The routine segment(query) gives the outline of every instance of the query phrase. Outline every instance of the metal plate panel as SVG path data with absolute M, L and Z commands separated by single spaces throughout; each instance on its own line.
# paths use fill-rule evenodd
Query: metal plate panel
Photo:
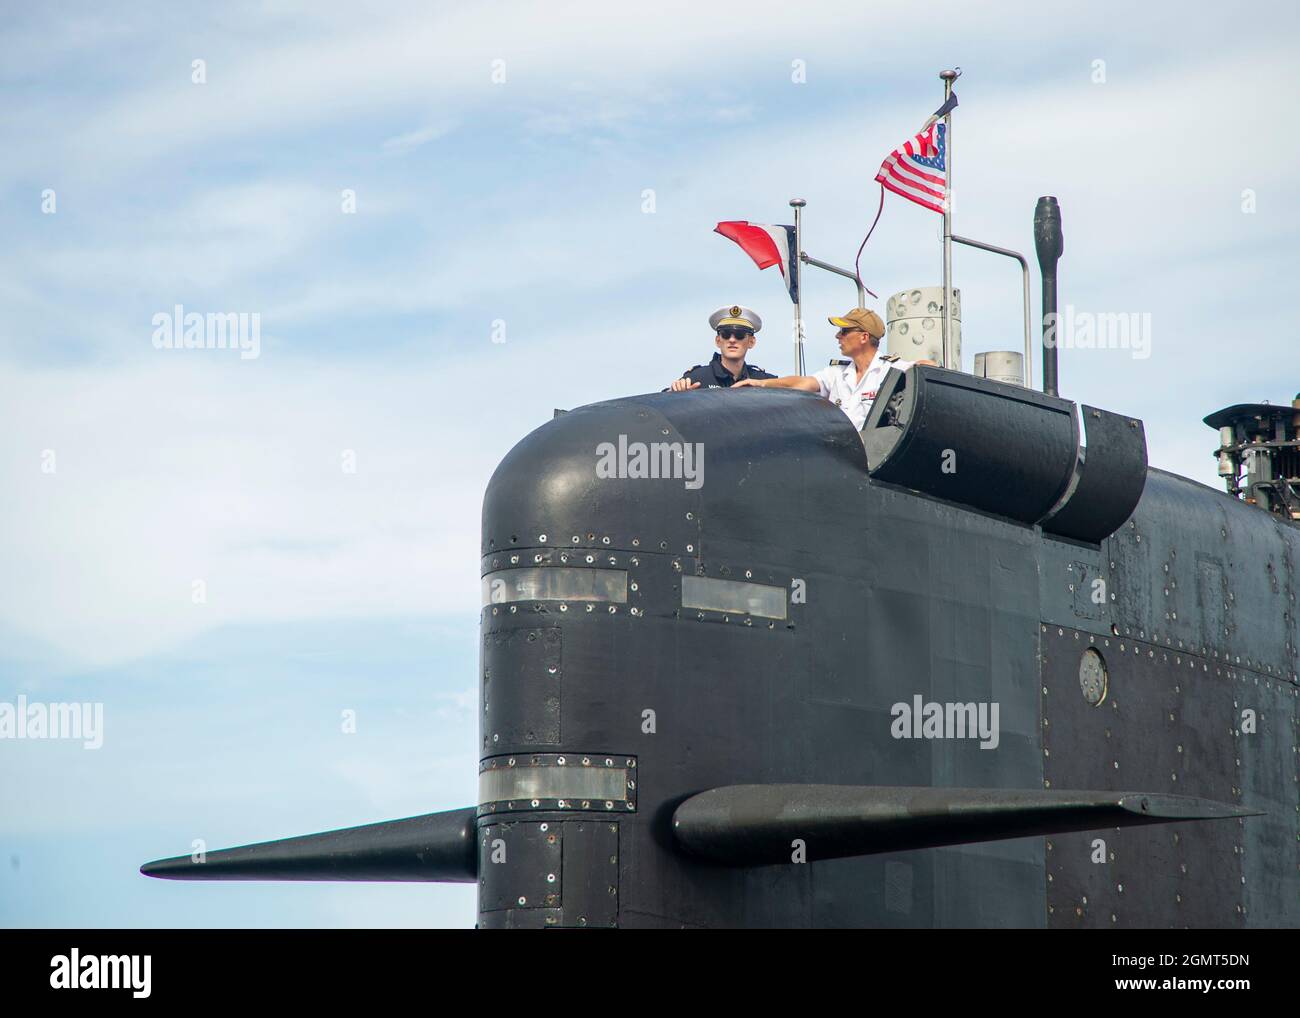
M 479 834 L 479 925 L 485 928 L 613 927 L 618 925 L 620 856 L 619 849 L 619 823 L 604 819 L 568 820 L 552 816 L 536 821 L 482 825 Z
M 482 721 L 481 745 L 485 754 L 504 746 L 559 746 L 561 739 L 562 636 L 559 627 L 541 628 L 487 630 L 483 636 L 481 696 Z M 499 688 L 504 695 L 495 695 Z
M 563 811 L 634 812 L 636 808 L 637 776 L 637 758 L 622 754 L 568 752 L 557 754 L 522 754 L 486 758 L 480 762 L 480 815 L 522 810 Z
M 562 889 L 562 825 L 553 821 L 528 822 L 483 825 L 479 833 L 479 913 L 507 909 L 540 909 L 560 906 Z
M 603 820 L 564 822 L 564 872 L 563 925 L 570 927 L 612 927 L 618 925 L 619 894 L 619 823 Z
M 1045 786 L 1056 789 L 1124 790 L 1191 795 L 1234 804 L 1243 802 L 1237 780 L 1232 677 L 1213 662 L 1132 639 L 1094 636 L 1072 628 L 1043 626 L 1042 631 L 1042 711 Z M 1105 928 L 1162 926 L 1229 927 L 1244 925 L 1241 904 L 1241 849 L 1244 827 L 1260 817 L 1065 834 L 1047 838 L 1048 926 L 1058 928 Z M 1088 702 L 1080 683 L 1079 663 L 1090 646 L 1101 653 L 1107 669 L 1107 693 L 1098 706 Z
M 1243 887 L 1243 903 L 1247 925 L 1293 928 L 1300 924 L 1300 732 L 1300 691 L 1286 681 L 1238 670 L 1233 695 L 1238 718 L 1247 709 L 1255 711 L 1254 733 L 1240 732 L 1235 741 L 1242 800 L 1269 813 L 1246 820 L 1241 844 Z

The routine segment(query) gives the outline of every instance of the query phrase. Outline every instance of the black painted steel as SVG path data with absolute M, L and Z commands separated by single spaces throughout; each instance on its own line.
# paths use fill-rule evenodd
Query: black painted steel
M 673 818 L 674 835 L 687 851 L 715 862 L 737 866 L 788 863 L 1097 829 L 1260 815 L 1260 811 L 1191 797 L 1137 792 L 1120 792 L 774 784 L 734 786 L 714 789 L 690 797 L 676 809 Z
M 1020 495 L 991 495 L 1000 513 L 871 478 L 860 438 L 839 409 L 810 393 L 750 389 L 657 394 L 579 408 L 535 430 L 506 457 L 485 492 L 481 570 L 602 568 L 627 572 L 625 602 L 490 601 L 482 610 L 480 734 L 483 761 L 626 767 L 636 796 L 616 804 L 539 798 L 494 814 L 450 813 L 439 837 L 399 838 L 387 853 L 368 844 L 389 825 L 338 832 L 357 853 L 295 840 L 207 856 L 234 879 L 466 879 L 479 872 L 479 924 L 492 927 L 607 926 L 1028 927 L 1032 926 L 1300 925 L 1296 620 L 1300 528 L 1199 484 L 1151 468 L 1129 519 L 1097 544 L 1062 539 L 1005 513 Z M 707 790 L 746 786 L 866 786 L 901 810 L 911 788 L 938 805 L 968 794 L 993 805 L 951 846 L 918 848 L 917 830 L 952 834 L 953 814 L 891 818 L 912 832 L 887 851 L 790 865 L 724 865 L 683 851 L 671 819 Z M 1012 432 L 1043 413 L 1055 438 L 1034 454 L 1032 437 L 1013 440 L 1042 461 L 1030 471 L 1035 502 L 1049 502 L 1046 465 L 1059 460 L 1062 486 L 1074 463 L 1059 398 L 935 381 L 936 401 L 976 408 L 934 415 L 936 430 L 912 449 L 951 435 L 959 472 L 980 454 L 975 435 Z M 914 737 L 893 728 L 897 710 L 920 700 L 998 707 L 997 738 Z M 683 607 L 683 575 L 779 587 L 787 596 L 785 620 Z M 601 451 L 659 442 L 692 447 L 697 477 L 601 471 Z M 1133 787 L 1162 813 L 1182 795 L 1259 815 L 1141 829 L 1124 826 Z M 145 867 L 153 875 L 221 876 L 179 859 Z M 1101 829 L 1041 835 L 1063 813 Z M 1098 703 L 1098 669 L 1080 674 L 1089 649 L 1102 656 L 1109 684 Z M 466 858 L 465 823 L 476 826 L 480 863 Z M 1036 790 L 1097 789 L 1045 802 Z M 986 843 L 991 832 L 1033 834 Z
M 873 478 L 1029 524 L 1039 521 L 1056 505 L 1068 486 L 1077 462 L 1078 436 L 1073 403 L 1025 388 L 920 364 L 905 372 L 892 372 L 880 390 L 862 434 Z
M 619 903 L 619 823 L 612 819 L 586 817 L 582 819 L 546 815 L 511 821 L 501 817 L 486 823 L 480 828 L 480 861 L 479 924 L 481 928 L 545 928 L 551 927 L 600 928 L 617 926 Z
M 1203 423 L 1216 430 L 1223 427 L 1240 424 L 1244 420 L 1253 420 L 1267 425 L 1278 420 L 1286 421 L 1297 416 L 1297 411 L 1294 407 L 1283 404 L 1235 404 L 1211 413 L 1203 418 Z
M 1264 815 L 1222 825 L 1176 825 L 1158 830 L 1114 830 L 1049 838 L 1049 924 L 1065 928 L 1105 928 L 1162 925 L 1205 927 L 1295 924 L 1297 833 L 1294 751 L 1296 732 L 1296 687 L 1225 661 L 1213 651 L 1204 656 L 1164 631 L 1103 636 L 1068 627 L 1046 627 L 1043 643 L 1045 773 L 1051 784 L 1087 782 L 1097 786 L 1139 785 L 1163 793 L 1188 792 L 1250 807 Z M 1090 651 L 1102 656 L 1108 675 L 1106 697 L 1094 706 L 1079 693 L 1080 656 Z M 1243 733 L 1243 710 L 1252 710 L 1257 723 Z
M 1052 880 L 1105 879 L 1107 867 L 1090 859 L 1094 839 L 1145 836 L 1124 822 L 1150 820 L 1119 805 L 1125 789 L 1142 788 L 1183 843 L 1215 845 L 1242 838 L 1284 856 L 1250 884 L 1202 877 L 1219 915 L 1257 894 L 1279 901 L 1280 914 L 1297 919 L 1294 866 L 1295 754 L 1270 742 L 1250 751 L 1275 788 L 1268 799 L 1188 778 L 1186 785 L 1133 780 L 1137 742 L 1111 753 L 1105 730 L 1064 745 L 1045 696 L 1039 625 L 1064 613 L 1099 639 L 1126 625 L 1184 633 L 1197 621 L 1197 555 L 1224 555 L 1220 523 L 1227 496 L 1151 469 L 1128 524 L 1098 545 L 1067 543 L 1026 524 L 876 481 L 863 470 L 862 448 L 840 411 L 811 396 L 762 390 L 638 397 L 582 409 L 531 435 L 494 477 L 484 501 L 484 573 L 507 566 L 510 554 L 549 563 L 627 568 L 629 600 L 612 614 L 550 603 L 487 606 L 483 615 L 486 678 L 495 698 L 508 694 L 489 648 L 503 645 L 501 633 L 555 626 L 561 630 L 558 750 L 484 728 L 484 755 L 604 751 L 637 756 L 638 809 L 619 818 L 618 924 L 624 926 L 1042 926 L 1056 919 Z M 672 815 L 700 790 L 742 785 L 844 785 L 927 789 L 941 802 L 951 787 L 1011 803 L 1045 786 L 1101 790 L 1083 801 L 1028 810 L 1069 812 L 1090 834 L 1066 833 L 1021 837 L 986 844 L 990 821 L 972 821 L 959 845 L 792 863 L 787 839 L 783 866 L 730 866 L 682 852 Z M 1295 528 L 1261 530 L 1267 516 L 1233 503 L 1223 528 L 1258 569 L 1223 573 L 1222 596 L 1256 606 L 1219 614 L 1268 648 L 1271 667 L 1288 664 L 1281 730 L 1294 739 L 1293 618 Z M 991 750 L 964 739 L 895 739 L 891 710 L 919 695 L 926 701 L 999 703 L 1001 739 Z M 634 440 L 704 443 L 704 483 L 595 475 L 595 449 L 621 435 Z M 792 591 L 785 622 L 682 608 L 683 573 L 777 585 Z M 1195 714 L 1154 743 L 1175 754 L 1177 740 L 1212 768 L 1232 746 L 1232 717 Z M 1164 715 L 1157 689 L 1125 690 L 1094 708 L 1083 697 L 1075 658 L 1066 691 L 1100 719 L 1120 696 L 1127 716 L 1150 731 Z M 481 924 L 495 926 L 570 925 L 567 882 L 556 911 L 482 900 Z M 1159 527 L 1181 527 L 1177 621 L 1150 600 L 1164 577 Z M 508 671 L 517 698 L 549 697 L 547 651 L 534 640 Z M 1184 794 L 1254 815 L 1202 825 L 1166 808 Z M 1179 902 L 1134 894 L 1123 921 L 1159 925 L 1177 922 Z M 1070 782 L 1044 769 L 1086 760 L 1110 770 Z M 985 415 L 966 414 L 967 437 L 952 426 L 959 470 Z M 1057 484 L 1063 487 L 1073 466 L 1074 446 L 1063 440 Z M 1265 634 L 1268 613 L 1287 614 L 1285 633 Z M 566 816 L 541 810 L 516 822 L 563 822 Z M 1009 398 L 981 381 L 959 392 Z M 1068 419 L 1067 402 L 1029 394 Z M 1133 860 L 1123 879 L 1141 880 L 1143 864 Z M 1090 900 L 1109 909 L 1111 899 L 1098 887 Z M 560 484 L 547 467 L 562 464 Z
M 1086 438 L 1086 453 L 1081 450 L 1076 481 L 1066 502 L 1042 524 L 1045 531 L 1077 540 L 1097 543 L 1112 533 L 1128 519 L 1140 500 L 1147 476 L 1147 454 L 1143 422 L 1084 404 L 1081 408 Z
M 643 396 L 581 409 L 534 432 L 494 475 L 484 501 L 484 573 L 538 556 L 557 565 L 607 566 L 609 556 L 629 572 L 628 603 L 613 613 L 550 603 L 487 606 L 483 612 L 484 648 L 502 646 L 501 633 L 555 626 L 562 630 L 560 712 L 562 750 L 636 755 L 637 811 L 620 817 L 618 922 L 622 926 L 1043 924 L 1042 843 L 1018 842 L 829 861 L 765 874 L 723 868 L 682 854 L 671 832 L 671 812 L 684 796 L 705 788 L 752 782 L 925 785 L 954 783 L 952 775 L 992 787 L 1032 787 L 1041 780 L 1036 699 L 1037 577 L 1032 529 L 877 485 L 867 476 L 862 444 L 841 411 L 814 396 L 771 389 Z M 890 737 L 890 705 L 916 694 L 937 700 L 997 698 L 1003 702 L 1000 747 L 991 753 L 970 742 L 897 742 Z M 703 443 L 704 483 L 595 476 L 596 448 L 622 435 L 631 440 Z M 681 608 L 683 573 L 775 585 L 791 592 L 784 622 Z M 490 695 L 542 700 L 548 695 L 545 647 L 520 641 L 510 694 L 492 657 L 485 657 Z M 557 751 L 487 728 L 483 729 L 485 757 Z M 483 925 L 543 925 L 529 895 L 527 906 L 481 907 Z M 964 898 L 938 892 L 961 868 L 973 888 Z M 555 813 L 538 811 L 537 822 L 557 820 Z
M 1052 395 L 1059 395 L 1057 350 L 1059 334 L 1057 330 L 1057 265 L 1063 252 L 1063 235 L 1059 205 L 1055 197 L 1045 196 L 1038 199 L 1033 222 L 1036 251 L 1041 273 L 1043 348 L 1043 392 Z
M 140 871 L 147 876 L 187 880 L 406 881 L 471 882 L 476 880 L 475 809 L 467 808 L 210 852 L 198 862 L 191 856 L 174 857 L 145 864 Z

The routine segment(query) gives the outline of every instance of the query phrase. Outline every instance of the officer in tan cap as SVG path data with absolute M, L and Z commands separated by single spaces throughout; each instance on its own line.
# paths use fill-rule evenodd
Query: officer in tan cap
M 929 360 L 907 361 L 896 356 L 879 353 L 879 343 L 885 332 L 884 323 L 876 312 L 863 308 L 854 308 L 840 316 L 829 318 L 829 322 L 838 328 L 836 335 L 842 355 L 849 358 L 848 363 L 831 365 L 810 376 L 788 376 L 762 381 L 736 382 L 737 387 L 750 386 L 793 388 L 818 393 L 841 408 L 859 432 L 863 427 L 880 384 L 891 367 L 905 370 L 916 364 L 934 364 Z
M 729 387 L 738 382 L 754 379 L 776 379 L 774 375 L 746 362 L 745 357 L 756 341 L 755 334 L 762 328 L 762 321 L 757 313 L 743 306 L 733 305 L 717 309 L 709 318 L 710 327 L 715 331 L 717 350 L 709 364 L 696 366 L 686 372 L 669 386 L 673 392 L 704 387 Z

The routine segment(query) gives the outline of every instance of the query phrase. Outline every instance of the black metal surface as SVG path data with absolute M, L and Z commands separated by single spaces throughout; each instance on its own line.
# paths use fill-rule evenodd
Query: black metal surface
M 480 829 L 479 852 L 479 927 L 486 928 L 610 927 L 617 925 L 619 904 L 619 822 L 600 819 L 573 820 L 550 814 L 522 821 L 485 823 Z
M 523 743 L 541 746 L 558 746 L 561 741 L 560 703 L 562 670 L 562 632 L 556 626 L 484 631 L 482 645 L 481 694 L 482 720 L 481 743 L 484 754 L 491 753 L 494 745 Z
M 1242 419 L 1254 419 L 1264 423 L 1280 419 L 1285 420 L 1296 416 L 1297 412 L 1295 408 L 1285 404 L 1236 404 L 1221 409 L 1204 417 L 1202 422 L 1212 428 L 1217 429 L 1235 424 Z
M 1129 520 L 1096 545 L 1056 536 L 1023 522 L 869 477 L 863 444 L 841 411 L 813 394 L 747 389 L 644 396 L 575 410 L 538 429 L 504 460 L 484 495 L 483 573 L 513 565 L 616 568 L 628 572 L 627 603 L 600 605 L 546 601 L 488 605 L 481 615 L 485 677 L 482 758 L 616 751 L 636 759 L 636 809 L 609 819 L 593 809 L 559 813 L 528 805 L 478 821 L 478 831 L 526 832 L 548 823 L 561 855 L 524 834 L 507 870 L 481 873 L 481 926 L 791 926 L 1300 925 L 1295 602 L 1300 529 L 1223 494 L 1152 468 Z M 731 867 L 683 852 L 672 830 L 673 811 L 702 790 L 757 784 L 969 789 L 1003 802 L 1038 788 L 1132 789 L 1239 804 L 1264 815 L 1204 823 L 1035 836 L 783 865 Z M 595 476 L 596 445 L 619 439 L 701 443 L 704 481 Z M 999 706 L 997 746 L 960 738 L 897 738 L 890 732 L 893 709 L 914 699 Z M 683 574 L 780 586 L 789 592 L 787 619 L 682 608 Z M 954 397 L 1014 403 L 943 420 L 961 459 L 987 418 L 1004 431 L 1067 402 L 976 381 Z M 1099 708 L 1085 698 L 1077 654 L 1099 640 L 1112 683 Z M 369 871 L 388 879 L 428 879 L 403 855 L 391 867 L 371 849 Z M 1256 711 L 1259 731 L 1235 734 L 1224 712 Z M 1096 836 L 1106 840 L 1106 865 L 1090 862 Z
M 478 861 L 479 907 L 480 915 L 508 910 L 522 912 L 561 907 L 563 886 L 563 825 L 557 819 L 542 819 L 537 821 L 485 824 L 480 828 Z M 544 915 L 538 925 L 545 925 Z
M 900 376 L 886 378 L 864 428 L 863 437 L 873 478 L 1029 524 L 1041 520 L 1061 498 L 1074 472 L 1078 446 L 1077 424 L 1072 403 L 1013 385 L 919 364 Z
M 476 879 L 474 809 L 468 808 L 208 852 L 200 863 L 190 856 L 173 857 L 145 864 L 140 870 L 144 875 L 170 879 L 205 880 L 380 881 L 472 882 Z
M 1045 532 L 1095 544 L 1110 535 L 1126 521 L 1139 502 L 1147 478 L 1147 454 L 1143 422 L 1139 420 L 1089 406 L 1081 406 L 1086 440 L 1086 456 L 1081 453 L 1076 483 L 1066 502 L 1042 524 Z
M 1200 820 L 1220 820 L 1248 815 L 1253 811 L 1223 803 L 1177 795 L 1127 792 L 811 785 L 741 785 L 709 790 L 687 799 L 673 814 L 673 833 L 686 850 L 700 857 L 731 866 L 788 864 L 801 845 L 809 861 L 1066 832 Z
M 1100 787 L 1146 787 L 1162 793 L 1189 794 L 1234 803 L 1262 815 L 1242 822 L 1176 827 L 1160 831 L 1113 831 L 1050 838 L 1048 899 L 1052 926 L 1091 927 L 1166 925 L 1201 927 L 1241 926 L 1250 920 L 1272 924 L 1295 911 L 1300 885 L 1296 872 L 1295 753 L 1295 688 L 1210 658 L 1127 637 L 1101 636 L 1063 627 L 1043 627 L 1044 774 L 1051 786 L 1084 782 Z M 1079 692 L 1078 659 L 1091 646 L 1104 657 L 1109 675 L 1108 696 L 1095 707 Z M 1254 709 L 1264 718 L 1252 735 L 1241 732 L 1241 710 Z M 1269 904 L 1252 908 L 1247 890 Z
M 854 474 L 865 484 L 863 448 L 844 413 L 814 394 L 789 390 L 744 389 L 735 391 L 708 390 L 638 396 L 580 407 L 534 431 L 512 449 L 495 471 L 484 496 L 482 555 L 527 550 L 529 554 L 566 547 L 598 552 L 611 550 L 696 555 L 686 549 L 700 544 L 702 510 L 707 507 L 743 514 L 736 523 L 757 529 L 736 531 L 746 547 L 782 540 L 781 518 L 789 508 L 780 504 L 756 505 L 750 493 L 792 479 L 801 485 L 805 471 L 827 471 L 824 482 L 809 485 L 810 494 Z M 705 465 L 702 487 L 686 488 L 683 480 L 603 479 L 596 476 L 597 446 L 607 442 L 616 445 L 621 438 L 630 443 L 702 443 Z
M 1071 560 L 1088 555 L 1080 546 L 1045 544 L 1041 578 L 1044 615 L 1044 714 L 1048 779 L 1071 784 L 1107 779 L 1100 773 L 1109 767 L 1115 788 L 1137 784 L 1134 773 L 1161 788 L 1238 801 L 1267 812 L 1226 831 L 1215 825 L 1105 836 L 1107 865 L 1091 862 L 1092 837 L 1049 839 L 1053 926 L 1295 926 L 1300 920 L 1300 833 L 1296 666 L 1295 567 L 1300 531 L 1229 496 L 1154 468 L 1131 520 L 1104 542 L 1095 558 L 1106 599 L 1094 621 L 1070 611 Z M 1078 693 L 1078 653 L 1091 642 L 1107 656 L 1113 681 L 1112 695 L 1098 708 L 1088 707 Z M 1255 711 L 1256 732 L 1240 731 L 1243 710 Z
M 564 629 L 562 748 L 616 746 L 638 754 L 639 811 L 620 818 L 620 926 L 830 926 L 1043 925 L 1049 920 L 1047 854 L 1042 836 L 746 869 L 683 855 L 671 830 L 673 810 L 698 790 L 757 783 L 1037 789 L 1045 782 L 1038 621 L 1060 615 L 1103 632 L 1149 614 L 1161 569 L 1150 535 L 1127 527 L 1099 547 L 1064 542 L 1024 525 L 868 480 L 852 428 L 832 406 L 803 394 L 747 390 L 637 398 L 576 412 L 556 424 L 584 431 L 529 436 L 529 461 L 513 460 L 505 487 L 492 481 L 484 506 L 485 544 L 525 532 L 521 518 L 549 539 L 524 554 L 551 552 L 553 519 L 566 520 L 581 549 L 619 556 L 637 590 L 639 614 L 563 613 L 556 604 L 519 604 L 517 614 L 485 610 L 484 630 L 537 627 L 539 617 Z M 671 439 L 705 443 L 705 483 L 695 491 L 678 482 L 587 479 L 595 446 L 648 420 Z M 896 741 L 889 736 L 890 706 L 915 694 L 939 701 L 997 701 L 1001 707 L 1001 743 L 993 751 L 962 740 Z M 808 594 L 783 623 L 681 609 L 682 572 L 792 587 L 799 580 Z M 1176 518 L 1191 545 L 1217 547 L 1217 496 L 1202 487 L 1152 471 L 1133 520 Z M 1246 820 L 1247 837 L 1283 838 L 1267 828 L 1274 814 Z M 1237 820 L 1174 826 L 1202 839 Z M 1168 919 L 1163 901 L 1132 914 L 1154 925 Z M 566 480 L 557 486 L 547 470 L 553 440 Z M 1282 575 L 1288 544 L 1264 555 Z M 1294 755 L 1270 757 L 1289 782 Z M 1066 440 L 1059 481 L 1067 478 L 1074 447 Z M 538 748 L 494 746 L 493 755 Z M 1030 393 L 1049 408 L 1070 405 Z M 1100 604 L 1092 594 L 1097 580 L 1106 585 Z M 586 513 L 600 513 L 600 525 L 586 526 Z M 1239 901 L 1240 885 L 1220 892 Z
M 1266 676 L 1297 682 L 1297 596 L 1296 562 L 1300 557 L 1300 528 L 1277 520 L 1234 498 L 1181 477 L 1150 468 L 1143 496 L 1131 519 L 1103 543 L 1110 620 L 1123 636 L 1133 636 L 1180 650 L 1191 650 L 1213 662 L 1231 662 Z
M 610 927 L 618 925 L 619 903 L 619 823 L 597 819 L 584 821 L 568 821 L 563 825 L 565 833 L 564 856 L 564 891 L 562 923 L 570 927 Z
M 1045 196 L 1038 199 L 1033 222 L 1036 251 L 1041 273 L 1043 348 L 1043 391 L 1051 396 L 1059 394 L 1058 375 L 1056 318 L 1057 314 L 1057 266 L 1063 251 L 1063 234 L 1059 204 L 1055 197 Z
M 958 773 L 993 787 L 1034 786 L 1041 780 L 1037 738 L 1037 582 L 1031 530 L 872 484 L 866 473 L 861 443 L 842 412 L 815 396 L 766 390 L 645 396 L 572 414 L 529 437 L 530 457 L 511 460 L 506 486 L 490 485 L 484 507 L 485 543 L 529 531 L 514 520 L 571 520 L 536 533 L 582 533 L 579 546 L 623 557 L 640 599 L 641 615 L 561 612 L 561 605 L 520 603 L 516 614 L 485 609 L 484 630 L 536 627 L 539 616 L 564 629 L 562 724 L 564 748 L 619 747 L 638 755 L 638 811 L 620 818 L 620 924 L 650 926 L 1032 924 L 1042 922 L 1043 844 L 1034 840 L 936 850 L 902 860 L 886 855 L 771 871 L 762 878 L 684 857 L 670 832 L 671 809 L 689 791 L 735 783 L 776 780 L 839 783 L 952 784 Z M 584 449 L 590 475 L 596 444 L 636 428 L 643 408 L 663 417 L 655 435 L 705 443 L 705 482 L 697 491 L 672 482 L 584 478 L 575 453 Z M 933 697 L 1002 700 L 1002 745 L 991 753 L 969 743 L 896 743 L 888 736 L 890 704 L 918 692 Z M 784 623 L 681 609 L 680 576 L 685 573 L 806 588 L 806 600 L 791 599 Z M 941 892 L 974 866 L 987 883 L 961 897 Z M 566 472 L 563 486 L 550 479 L 551 439 Z M 677 543 L 661 549 L 655 538 L 681 522 Z M 496 745 L 490 755 L 528 752 L 542 747 Z M 585 505 L 602 513 L 600 528 L 586 524 Z M 655 730 L 646 730 L 646 711 L 654 711 Z

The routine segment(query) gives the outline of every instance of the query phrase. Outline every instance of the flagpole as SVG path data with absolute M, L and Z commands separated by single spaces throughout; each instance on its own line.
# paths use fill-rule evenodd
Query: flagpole
M 945 368 L 961 370 L 961 363 L 955 363 L 954 346 L 951 325 L 951 312 L 953 304 L 952 269 L 951 261 L 952 251 L 952 218 L 951 207 L 952 201 L 951 184 L 953 149 L 951 121 L 951 111 L 944 113 L 945 155 L 945 197 L 943 220 L 943 277 L 944 299 L 942 323 L 943 358 Z M 960 72 L 953 70 L 943 70 L 939 76 L 944 82 L 944 101 L 946 105 L 952 94 L 953 83 Z
M 801 313 L 802 290 L 801 283 L 801 266 L 803 254 L 801 230 L 801 212 L 806 203 L 805 199 L 796 198 L 789 200 L 789 204 L 794 210 L 795 246 L 795 257 L 790 269 L 798 298 L 794 303 L 796 342 L 796 374 L 801 376 L 805 374 L 805 366 L 803 336 L 803 325 Z

